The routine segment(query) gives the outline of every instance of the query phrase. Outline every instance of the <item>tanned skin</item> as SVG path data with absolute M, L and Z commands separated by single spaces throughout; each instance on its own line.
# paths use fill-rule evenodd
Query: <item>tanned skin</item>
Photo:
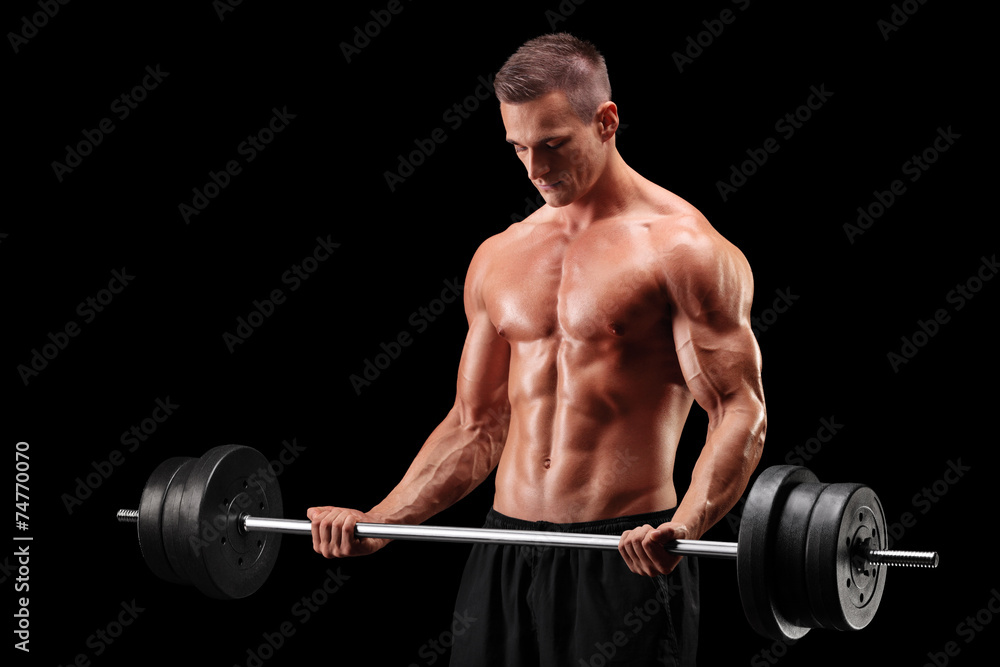
M 502 514 L 529 521 L 578 522 L 677 508 L 672 521 L 658 526 L 639 526 L 622 534 L 619 551 L 632 572 L 650 576 L 670 572 L 680 560 L 661 546 L 673 539 L 698 539 L 736 504 L 760 458 L 766 427 L 760 353 L 749 323 L 754 281 L 743 253 L 721 236 L 691 204 L 640 176 L 623 161 L 614 144 L 619 118 L 614 102 L 604 102 L 587 124 L 574 113 L 564 92 L 556 91 L 530 102 L 500 105 L 507 137 L 547 204 L 525 220 L 486 240 L 473 256 L 465 283 L 464 302 L 469 329 L 459 366 L 455 405 L 428 439 L 397 486 L 369 512 L 330 506 L 309 508 L 314 550 L 328 558 L 363 555 L 381 549 L 389 540 L 355 538 L 356 522 L 420 523 L 461 499 L 497 469 L 494 508 Z M 672 474 L 679 438 L 693 401 L 708 413 L 708 435 L 679 506 Z

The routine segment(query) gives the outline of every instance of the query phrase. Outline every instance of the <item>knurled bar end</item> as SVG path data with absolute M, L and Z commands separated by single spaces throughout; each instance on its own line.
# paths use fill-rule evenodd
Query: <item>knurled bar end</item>
M 132 509 L 119 509 L 117 513 L 117 520 L 122 523 L 138 523 L 139 517 L 139 511 Z
M 907 551 L 885 550 L 870 550 L 865 553 L 865 558 L 873 563 L 895 566 L 906 566 L 915 567 L 936 568 L 939 563 L 939 556 L 937 551 Z

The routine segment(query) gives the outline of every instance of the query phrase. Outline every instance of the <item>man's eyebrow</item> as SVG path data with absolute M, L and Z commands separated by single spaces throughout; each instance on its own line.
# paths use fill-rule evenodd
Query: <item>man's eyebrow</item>
M 554 140 L 564 138 L 564 135 L 554 135 L 552 136 L 544 137 L 536 143 L 541 144 L 547 143 Z M 509 138 L 506 138 L 507 143 L 514 145 L 525 145 L 520 142 Z

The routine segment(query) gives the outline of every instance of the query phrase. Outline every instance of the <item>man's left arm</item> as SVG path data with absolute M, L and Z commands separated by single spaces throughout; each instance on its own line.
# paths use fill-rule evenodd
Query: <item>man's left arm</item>
M 680 559 L 660 546 L 674 539 L 697 539 L 728 513 L 742 495 L 761 456 L 766 428 L 766 414 L 761 378 L 761 355 L 749 321 L 754 286 L 750 267 L 740 251 L 720 237 L 700 235 L 676 246 L 669 254 L 665 274 L 672 305 L 672 328 L 680 367 L 693 398 L 707 412 L 709 420 L 706 443 L 694 467 L 691 482 L 671 521 L 656 527 L 646 525 L 624 533 L 618 549 L 633 572 L 650 576 L 670 572 Z

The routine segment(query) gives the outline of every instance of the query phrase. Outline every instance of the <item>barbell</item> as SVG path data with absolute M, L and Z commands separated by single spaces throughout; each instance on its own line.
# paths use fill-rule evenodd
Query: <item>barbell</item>
M 885 515 L 879 498 L 867 485 L 847 483 L 823 484 L 805 467 L 782 465 L 764 469 L 752 486 L 745 503 L 737 542 L 677 539 L 663 545 L 667 551 L 684 556 L 736 559 L 738 589 L 747 620 L 757 633 L 778 640 L 795 640 L 814 628 L 857 630 L 868 626 L 879 606 L 885 585 L 885 566 L 937 567 L 938 553 L 888 550 Z M 118 510 L 118 521 L 136 523 L 142 555 L 152 573 L 171 583 L 191 584 L 207 596 L 224 600 L 248 597 L 263 585 L 275 564 L 282 534 L 312 534 L 310 521 L 280 518 L 282 507 L 279 486 L 266 457 L 251 447 L 229 445 L 212 448 L 200 458 L 174 457 L 157 466 L 144 486 L 138 510 Z M 617 550 L 620 536 L 590 534 L 413 525 L 357 523 L 356 537 Z

